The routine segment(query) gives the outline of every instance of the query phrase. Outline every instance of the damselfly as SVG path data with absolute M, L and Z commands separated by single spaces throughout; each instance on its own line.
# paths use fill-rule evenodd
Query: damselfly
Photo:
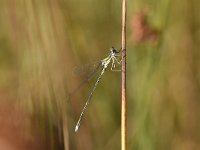
M 111 62 L 111 71 L 119 71 L 121 70 L 116 70 L 116 63 L 119 64 L 121 64 L 121 60 L 120 62 L 117 57 L 120 57 L 120 53 L 119 55 L 120 50 L 117 50 L 113 47 L 111 47 L 109 55 L 105 58 L 100 61 L 101 72 L 94 85 L 91 92 L 90 93 L 83 108 L 78 120 L 78 121 L 75 127 L 75 132 L 77 132 L 80 126 L 81 121 L 85 111 L 87 108 L 89 104 L 93 94 L 102 76 L 105 72 Z M 94 73 L 95 72 L 92 72 L 92 77 Z

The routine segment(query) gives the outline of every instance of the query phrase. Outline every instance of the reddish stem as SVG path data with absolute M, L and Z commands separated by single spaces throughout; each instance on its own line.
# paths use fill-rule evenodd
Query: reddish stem
M 126 0 L 122 0 L 122 100 L 121 107 L 122 105 L 121 112 L 121 150 L 126 150 Z

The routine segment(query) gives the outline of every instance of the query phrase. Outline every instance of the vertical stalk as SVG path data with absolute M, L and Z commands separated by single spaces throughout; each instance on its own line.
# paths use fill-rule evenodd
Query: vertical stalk
M 122 106 L 121 111 L 121 150 L 126 150 L 126 0 L 122 0 L 122 97 L 121 108 Z

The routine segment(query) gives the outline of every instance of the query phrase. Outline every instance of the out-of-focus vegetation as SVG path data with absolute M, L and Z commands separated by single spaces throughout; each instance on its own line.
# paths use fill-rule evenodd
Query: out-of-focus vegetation
M 107 70 L 96 90 L 89 107 L 85 114 L 82 124 L 78 133 L 74 133 L 74 127 L 94 82 L 95 78 L 74 92 L 84 78 L 73 74 L 74 68 L 104 58 L 109 52 L 110 46 L 121 47 L 121 1 L 107 0 L 96 1 L 88 0 L 83 1 L 79 0 L 5 0 L 0 2 L 0 100 L 0 117 L 0 149 L 8 150 L 13 149 L 31 149 L 98 150 L 115 150 L 120 149 L 120 101 L 121 77 L 120 73 Z M 129 0 L 128 4 L 127 29 L 127 57 L 128 121 L 128 135 L 127 142 L 129 150 L 196 150 L 200 149 L 199 101 L 200 97 L 199 71 L 200 25 L 200 16 L 199 12 L 200 4 L 198 0 L 191 1 L 187 0 Z

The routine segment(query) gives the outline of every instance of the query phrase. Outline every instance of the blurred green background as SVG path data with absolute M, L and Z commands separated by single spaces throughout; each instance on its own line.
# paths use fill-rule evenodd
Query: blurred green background
M 121 1 L 107 0 L 96 1 L 92 0 L 0 0 L 0 6 L 0 117 L 0 149 L 9 150 L 37 149 L 58 150 L 116 150 L 120 149 L 121 87 L 121 73 L 107 70 L 96 90 L 82 121 L 79 131 L 75 134 L 74 129 L 79 116 L 96 78 L 87 83 L 77 90 L 76 89 L 86 77 L 74 74 L 74 68 L 106 58 L 111 46 L 121 49 Z M 200 42 L 200 17 L 199 13 L 200 1 L 194 0 L 128 0 L 127 31 L 127 119 L 127 150 L 200 150 L 200 127 L 199 117 L 200 94 L 199 54 Z

